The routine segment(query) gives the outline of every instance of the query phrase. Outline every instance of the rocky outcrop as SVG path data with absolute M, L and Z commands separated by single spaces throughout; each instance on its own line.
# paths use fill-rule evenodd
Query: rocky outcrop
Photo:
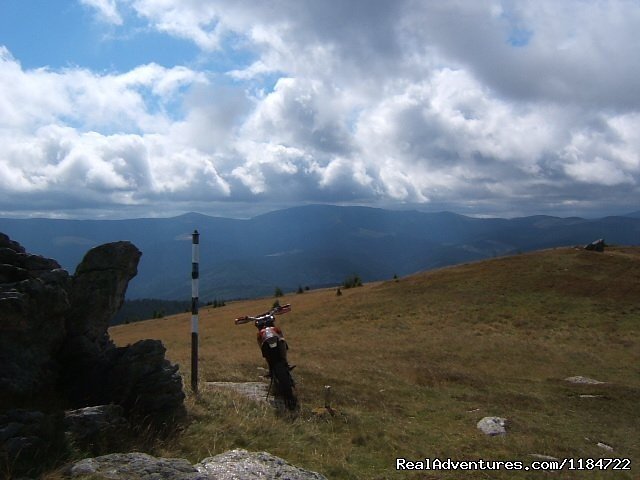
M 265 452 L 252 453 L 245 450 L 234 450 L 206 459 L 193 466 L 186 459 L 166 458 L 158 458 L 142 453 L 114 454 L 82 460 L 71 466 L 68 473 L 73 478 L 89 477 L 98 479 L 121 480 L 150 480 L 159 478 L 175 480 L 243 480 L 266 479 L 313 480 L 327 480 L 323 475 L 293 466 L 282 459 Z
M 59 367 L 56 356 L 64 340 L 66 332 L 65 315 L 69 308 L 68 294 L 69 276 L 56 261 L 26 253 L 23 247 L 12 241 L 5 234 L 0 234 L 0 409 L 12 407 L 35 400 L 38 394 L 54 389 L 58 377 Z
M 70 307 L 67 317 L 67 335 L 60 359 L 64 366 L 62 384 L 71 406 L 78 408 L 84 406 L 114 403 L 123 407 L 126 416 L 146 419 L 158 423 L 184 413 L 182 383 L 177 366 L 171 365 L 165 358 L 165 348 L 158 340 L 144 340 L 129 346 L 117 348 L 110 339 L 107 332 L 110 319 L 115 315 L 123 303 L 128 283 L 136 274 L 141 252 L 129 242 L 115 242 L 91 249 L 77 268 L 70 285 Z
M 107 333 L 108 323 L 122 305 L 128 283 L 136 274 L 141 252 L 129 242 L 117 242 L 96 247 L 88 252 L 76 269 L 75 275 L 71 279 L 69 290 L 70 307 L 66 315 L 67 333 L 61 355 L 61 360 L 64 365 L 62 385 L 72 407 L 77 408 L 84 406 L 110 403 L 111 399 L 105 381 L 110 367 L 109 363 L 111 354 L 115 348 Z
M 148 423 L 167 424 L 169 420 L 184 413 L 182 382 L 176 367 L 165 359 L 165 349 L 159 341 L 145 340 L 130 346 L 117 348 L 110 339 L 107 331 L 109 322 L 123 303 L 128 283 L 136 274 L 141 253 L 131 242 L 114 242 L 90 249 L 72 277 L 54 260 L 27 253 L 23 247 L 0 233 L 0 460 L 15 464 L 16 456 L 34 455 L 48 445 L 59 445 L 62 431 L 63 409 L 85 409 L 83 413 L 78 412 L 66 415 L 70 438 L 92 449 L 110 429 L 121 423 L 105 419 L 115 411 L 109 407 L 87 411 L 85 407 L 112 404 L 134 423 L 143 418 Z M 51 418 L 60 419 L 55 429 Z

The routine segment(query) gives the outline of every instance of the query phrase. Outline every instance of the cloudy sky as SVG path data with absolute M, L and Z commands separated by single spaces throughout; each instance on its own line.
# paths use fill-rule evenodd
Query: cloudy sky
M 513 0 L 271 0 L 10 0 L 0 2 L 0 215 L 111 218 L 175 215 L 189 211 L 242 217 L 282 207 L 311 203 L 353 204 L 506 217 L 535 214 L 596 216 L 640 210 L 640 2 L 633 0 Z

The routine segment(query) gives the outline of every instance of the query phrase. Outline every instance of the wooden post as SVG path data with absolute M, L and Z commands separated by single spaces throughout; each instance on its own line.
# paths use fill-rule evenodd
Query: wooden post
M 192 235 L 192 298 L 191 309 L 192 313 L 191 332 L 191 388 L 194 393 L 198 393 L 198 314 L 199 292 L 199 233 L 195 229 Z
M 325 409 L 330 410 L 331 410 L 331 386 L 327 385 L 326 384 L 324 388 L 325 404 Z

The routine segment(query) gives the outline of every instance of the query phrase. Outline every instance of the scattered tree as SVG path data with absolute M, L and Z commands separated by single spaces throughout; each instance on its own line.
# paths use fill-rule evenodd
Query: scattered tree
M 301 294 L 305 292 L 304 291 L 301 285 L 298 287 L 297 294 Z
M 217 308 L 222 307 L 226 305 L 224 300 L 220 300 L 214 299 L 211 303 L 211 301 L 206 304 L 213 307 L 213 308 Z
M 360 277 L 356 274 L 354 274 L 346 279 L 344 282 L 343 287 L 346 289 L 362 286 L 362 282 Z
M 277 299 L 277 297 L 282 297 L 284 294 L 280 287 L 276 287 L 275 290 L 274 295 Z
M 336 293 L 337 296 L 341 296 L 342 294 L 342 292 L 340 288 L 338 286 Z

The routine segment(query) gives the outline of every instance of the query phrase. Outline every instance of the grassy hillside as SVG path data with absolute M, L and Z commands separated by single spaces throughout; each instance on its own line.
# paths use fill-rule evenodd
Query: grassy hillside
M 321 472 L 330 478 L 533 478 L 594 478 L 638 479 L 640 456 L 640 248 L 615 248 L 599 253 L 566 248 L 543 251 L 463 265 L 343 291 L 340 297 L 332 290 L 318 290 L 283 298 L 294 307 L 291 313 L 278 318 L 290 344 L 290 362 L 295 364 L 302 410 L 298 418 L 288 418 L 230 393 L 206 392 L 187 400 L 193 420 L 182 435 L 163 445 L 155 453 L 186 457 L 193 461 L 235 447 L 269 451 L 301 466 Z M 233 326 L 233 317 L 266 311 L 274 299 L 228 303 L 225 308 L 201 310 L 201 381 L 255 381 L 263 362 L 255 342 L 255 328 L 250 325 Z M 544 472 L 395 472 L 395 459 L 451 458 L 455 460 L 535 460 L 531 454 L 578 458 L 631 457 L 634 471 Z M 188 313 L 110 329 L 111 336 L 121 345 L 150 337 L 162 339 L 189 384 L 190 322 Z M 489 414 L 509 419 L 507 436 L 488 437 L 477 431 L 476 422 Z M 312 410 L 322 405 L 323 385 L 333 386 L 336 417 L 318 416 Z M 574 386 L 562 380 L 579 374 L 607 382 L 596 386 Z M 598 441 L 613 446 L 613 453 L 596 446 Z

